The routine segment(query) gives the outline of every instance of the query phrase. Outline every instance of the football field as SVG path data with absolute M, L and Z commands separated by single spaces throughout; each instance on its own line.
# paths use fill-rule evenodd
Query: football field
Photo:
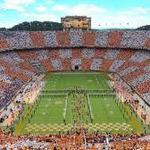
M 83 128 L 90 132 L 113 133 L 127 134 L 136 133 L 140 133 L 144 132 L 143 126 L 140 121 L 127 105 L 123 104 L 117 100 L 115 92 L 111 88 L 108 83 L 110 79 L 106 73 L 51 73 L 46 75 L 44 79 L 45 85 L 39 96 L 34 104 L 26 104 L 25 109 L 22 116 L 18 122 L 15 127 L 15 133 L 20 135 L 25 134 L 33 134 L 37 135 L 44 134 L 52 134 L 65 133 L 69 131 L 78 130 L 79 128 Z

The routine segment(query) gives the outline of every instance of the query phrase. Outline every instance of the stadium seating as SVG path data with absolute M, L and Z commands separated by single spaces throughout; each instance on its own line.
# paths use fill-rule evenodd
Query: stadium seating
M 149 142 L 149 136 L 147 137 L 141 137 L 134 135 L 130 136 L 124 135 L 125 136 L 117 135 L 102 135 L 104 134 L 88 135 L 86 137 L 86 144 L 83 137 L 83 136 L 79 134 L 67 135 L 58 135 L 38 136 L 35 137 L 31 136 L 28 139 L 24 136 L 22 136 L 18 137 L 10 134 L 6 135 L 2 133 L 0 133 L 0 149 L 64 149 L 62 148 L 69 149 L 73 149 L 77 148 L 88 149 L 92 150 L 95 149 L 104 149 L 119 150 L 136 149 L 149 150 L 150 146 Z M 111 141 L 108 143 L 106 143 L 106 138 L 107 138 Z
M 108 49 L 82 48 L 56 49 L 58 48 L 53 49 L 47 48 L 49 49 L 45 49 L 37 50 L 36 49 L 30 50 L 22 50 L 3 52 L 0 53 L 0 63 L 1 61 L 0 68 L 1 80 L 5 83 L 9 84 L 8 89 L 12 86 L 12 83 L 16 84 L 16 88 L 13 88 L 14 92 L 22 85 L 31 79 L 34 73 L 46 72 L 51 71 L 68 71 L 72 69 L 74 70 L 76 66 L 86 71 L 91 70 L 95 70 L 110 71 L 119 73 L 122 78 L 128 82 L 131 86 L 135 87 L 137 91 L 143 95 L 144 94 L 148 95 L 149 91 L 150 78 L 149 73 L 150 72 L 149 67 L 150 53 L 147 51 L 128 50 L 116 49 Z M 3 88 L 3 93 L 7 89 Z
M 49 31 L 43 32 L 17 32 L 19 31 L 13 32 L 8 31 L 2 32 L 0 32 L 0 51 L 18 49 L 23 49 L 28 48 L 26 49 L 34 48 L 38 48 L 51 47 L 55 48 L 58 47 L 62 48 L 71 47 L 82 47 L 80 46 L 87 47 L 97 47 L 118 48 L 124 48 L 145 49 L 150 49 L 150 31 L 142 31 L 128 30 L 116 31 L 112 30 L 104 31 L 94 31 L 86 32 L 80 31 L 72 30 L 68 32 L 64 31 L 53 32 Z
M 73 70 L 94 71 L 100 71 L 115 72 L 140 94 L 144 98 L 146 102 L 150 104 L 150 44 L 150 31 L 110 31 L 90 31 L 86 32 L 78 30 L 72 30 L 68 32 L 64 31 L 58 32 L 52 32 L 48 31 L 44 32 L 0 32 L 0 109 L 4 107 L 11 102 L 17 91 L 24 85 L 30 81 L 35 74 L 44 73 L 54 71 L 69 71 Z M 123 147 L 129 144 L 129 149 L 134 146 L 134 141 L 131 142 L 125 142 L 121 145 L 116 142 L 113 146 L 113 148 L 119 149 L 119 147 Z M 33 146 L 29 141 L 24 141 L 25 145 L 31 144 Z M 143 147 L 147 146 L 147 143 L 142 143 Z M 4 135 L 0 139 L 4 139 L 5 135 Z M 37 146 L 39 141 L 37 139 Z M 44 145 L 45 148 L 48 145 Z

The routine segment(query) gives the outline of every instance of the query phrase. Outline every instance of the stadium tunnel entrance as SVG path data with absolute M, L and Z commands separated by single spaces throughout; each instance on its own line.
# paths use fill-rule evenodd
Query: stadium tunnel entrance
M 75 65 L 75 69 L 74 67 L 75 71 L 77 71 L 79 70 L 79 65 Z

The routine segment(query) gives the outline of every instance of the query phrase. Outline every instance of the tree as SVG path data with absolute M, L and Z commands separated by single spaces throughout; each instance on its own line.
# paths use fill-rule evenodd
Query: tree
M 137 30 L 150 30 L 150 25 L 147 25 L 137 28 Z
M 61 23 L 56 22 L 44 21 L 46 22 L 34 21 L 32 22 L 24 22 L 14 26 L 13 27 L 8 29 L 4 28 L 0 28 L 0 31 L 7 31 L 5 30 L 14 31 L 56 31 L 63 30 L 63 27 Z

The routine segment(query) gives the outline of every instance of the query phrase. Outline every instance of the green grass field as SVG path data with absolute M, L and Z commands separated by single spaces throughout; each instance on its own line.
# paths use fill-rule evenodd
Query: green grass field
M 84 73 L 64 74 L 60 74 L 62 75 L 56 73 L 56 74 L 47 75 L 45 78 L 47 82 L 45 86 L 45 90 L 56 89 L 56 90 L 61 89 L 69 89 L 74 87 L 78 87 L 78 86 L 82 88 L 89 89 L 109 89 L 109 87 L 107 83 L 108 76 L 104 73 L 98 74 L 92 74 L 88 73 L 82 74 Z
M 84 128 L 86 128 L 89 132 L 98 131 L 103 133 L 108 132 L 114 133 L 131 134 L 132 132 L 139 133 L 145 132 L 139 119 L 135 117 L 134 113 L 131 114 L 131 108 L 117 101 L 115 97 L 115 93 L 113 91 L 109 86 L 108 82 L 109 78 L 106 73 L 52 73 L 46 75 L 45 79 L 45 86 L 34 104 L 30 105 L 26 104 L 25 109 L 22 116 L 18 122 L 15 126 L 15 133 L 19 135 L 26 134 L 47 134 L 52 133 L 56 134 L 59 132 L 64 133 L 73 129 L 75 125 L 80 124 Z

